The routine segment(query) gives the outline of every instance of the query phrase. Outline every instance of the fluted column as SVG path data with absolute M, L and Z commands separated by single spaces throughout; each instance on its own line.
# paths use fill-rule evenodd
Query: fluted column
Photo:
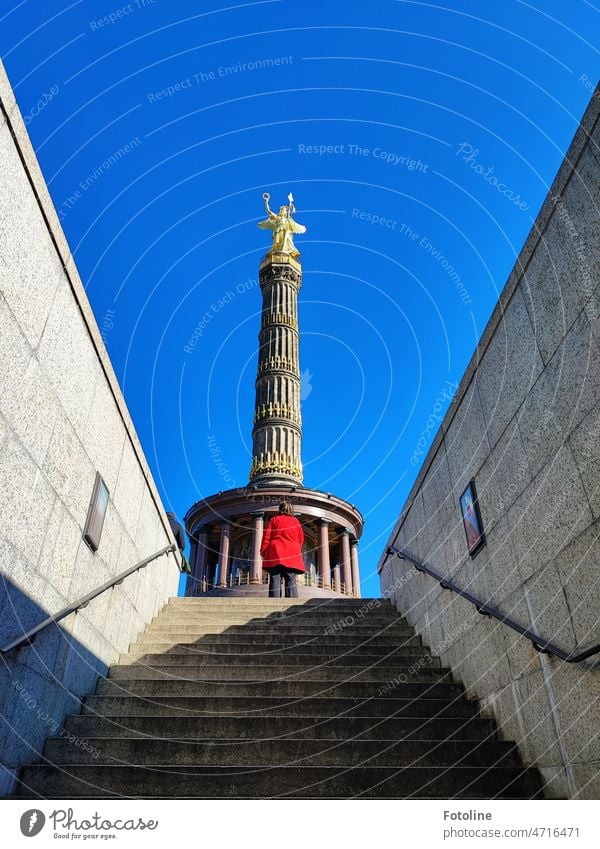
M 319 576 L 321 579 L 321 586 L 325 589 L 331 589 L 331 573 L 329 544 L 328 527 L 331 521 L 320 518 L 318 521 L 318 560 Z
M 221 526 L 221 533 L 219 553 L 219 587 L 225 587 L 227 586 L 230 543 L 231 523 L 225 519 Z
M 350 548 L 349 535 L 349 531 L 346 527 L 341 530 L 340 547 L 340 558 L 343 572 L 344 590 L 345 594 L 352 595 L 352 574 Z
M 361 596 L 358 550 L 358 541 L 356 538 L 352 538 L 350 544 L 352 574 L 353 594 L 355 598 L 360 598 Z
M 262 541 L 264 526 L 264 512 L 258 511 L 251 514 L 253 518 L 252 535 L 252 557 L 250 579 L 250 584 L 262 584 L 262 559 L 260 553 L 260 549 Z

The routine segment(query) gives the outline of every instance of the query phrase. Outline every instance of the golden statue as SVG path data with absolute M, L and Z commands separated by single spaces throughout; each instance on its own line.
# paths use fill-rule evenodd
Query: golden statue
M 273 241 L 272 246 L 268 254 L 277 253 L 288 254 L 294 258 L 300 255 L 293 242 L 293 233 L 302 234 L 306 232 L 306 227 L 299 224 L 292 218 L 292 214 L 296 212 L 292 193 L 288 194 L 289 205 L 281 206 L 277 215 L 269 207 L 270 194 L 266 192 L 262 195 L 266 211 L 269 217 L 265 220 L 258 223 L 259 228 L 273 231 Z

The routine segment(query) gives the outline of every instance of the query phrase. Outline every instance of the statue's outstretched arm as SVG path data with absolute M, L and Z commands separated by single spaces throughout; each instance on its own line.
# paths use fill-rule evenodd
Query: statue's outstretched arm
M 265 207 L 266 211 L 270 218 L 275 218 L 276 216 L 275 215 L 270 208 L 269 203 L 270 198 L 270 194 L 268 192 L 264 192 L 262 196 L 265 204 Z

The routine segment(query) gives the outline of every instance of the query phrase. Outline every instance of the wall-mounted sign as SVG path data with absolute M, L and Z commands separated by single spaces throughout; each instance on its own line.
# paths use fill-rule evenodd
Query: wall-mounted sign
M 474 481 L 475 480 L 471 480 L 463 492 L 460 498 L 460 503 L 469 554 L 474 555 L 485 543 L 485 538 Z
M 109 499 L 109 491 L 99 472 L 97 472 L 83 533 L 84 540 L 92 551 L 96 552 L 99 546 L 101 536 Z

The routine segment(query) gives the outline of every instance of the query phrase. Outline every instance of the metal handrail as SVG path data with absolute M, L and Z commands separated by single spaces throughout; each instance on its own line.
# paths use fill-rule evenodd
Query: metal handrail
M 26 643 L 31 643 L 38 633 L 50 625 L 60 621 L 72 613 L 84 608 L 95 598 L 107 590 L 122 583 L 128 576 L 143 568 L 153 561 L 161 556 L 174 552 L 178 547 L 174 544 L 170 544 L 152 555 L 142 560 L 94 590 L 88 593 L 55 614 L 50 616 L 10 643 L 0 649 L 0 654 L 4 654 L 13 650 Z
M 594 655 L 600 653 L 600 644 L 596 644 L 589 648 L 576 654 L 572 651 L 567 652 L 529 629 L 519 624 L 509 617 L 502 614 L 498 609 L 483 602 L 447 578 L 417 560 L 405 552 L 393 545 L 388 547 L 387 554 L 396 556 L 411 563 L 417 571 L 426 573 L 435 579 L 443 589 L 447 589 L 457 594 L 475 606 L 478 612 L 485 616 L 490 616 L 501 622 L 531 641 L 534 647 L 539 653 L 555 656 L 569 663 L 575 663 L 585 660 Z

